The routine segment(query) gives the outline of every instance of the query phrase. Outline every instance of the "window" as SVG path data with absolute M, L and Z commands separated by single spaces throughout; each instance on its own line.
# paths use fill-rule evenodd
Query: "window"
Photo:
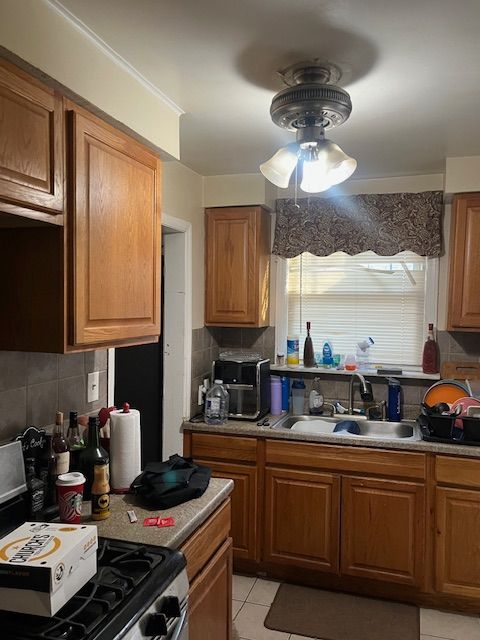
M 371 335 L 375 343 L 371 350 L 371 360 L 375 363 L 416 367 L 420 365 L 427 322 L 436 322 L 436 296 L 437 260 L 419 256 L 411 252 L 404 252 L 392 257 L 379 256 L 372 252 L 351 256 L 339 252 L 326 257 L 319 257 L 306 253 L 295 258 L 281 261 L 284 265 L 284 274 L 279 268 L 279 282 L 283 284 L 283 305 L 277 304 L 277 316 L 285 316 L 277 323 L 282 334 L 299 334 L 301 346 L 306 335 L 305 322 L 312 322 L 312 334 L 315 350 L 320 352 L 324 341 L 327 337 L 332 341 L 335 352 L 343 354 L 356 353 L 356 343 Z M 279 337 L 279 346 L 287 336 Z

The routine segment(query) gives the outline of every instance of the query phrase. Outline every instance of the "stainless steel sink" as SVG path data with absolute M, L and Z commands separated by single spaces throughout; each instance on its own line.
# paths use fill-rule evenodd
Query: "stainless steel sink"
M 345 437 L 359 436 L 367 438 L 403 439 L 407 438 L 418 439 L 414 425 L 403 422 L 393 422 L 368 420 L 363 416 L 356 416 L 346 415 L 331 417 L 304 415 L 286 415 L 273 425 L 272 429 L 288 429 L 301 432 L 335 436 L 340 438 Z M 359 426 L 360 434 L 352 434 L 344 431 L 334 432 L 335 424 L 345 420 L 354 420 Z

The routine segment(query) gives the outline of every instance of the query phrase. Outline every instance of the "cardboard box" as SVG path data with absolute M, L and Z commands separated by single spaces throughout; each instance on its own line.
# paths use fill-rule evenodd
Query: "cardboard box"
M 97 530 L 96 526 L 75 525 L 56 523 L 37 523 L 24 524 L 0 540 L 0 601 L 2 609 L 12 611 L 43 616 L 52 616 L 95 575 L 97 568 L 97 560 L 96 551 L 98 547 Z

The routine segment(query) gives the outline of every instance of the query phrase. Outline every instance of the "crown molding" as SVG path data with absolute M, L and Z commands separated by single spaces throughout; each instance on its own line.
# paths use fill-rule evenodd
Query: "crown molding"
M 178 115 L 183 115 L 185 111 L 149 80 L 143 75 L 132 65 L 100 37 L 89 27 L 61 3 L 60 0 L 42 0 L 47 4 L 71 24 L 76 30 L 80 32 L 86 37 L 111 60 L 134 78 L 152 94 L 163 102 Z

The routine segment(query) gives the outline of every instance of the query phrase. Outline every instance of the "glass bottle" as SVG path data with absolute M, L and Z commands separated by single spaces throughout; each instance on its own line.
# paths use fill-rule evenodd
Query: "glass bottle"
M 63 412 L 57 411 L 52 441 L 52 445 L 56 460 L 56 472 L 57 476 L 66 473 L 68 473 L 70 465 L 70 452 L 68 443 L 64 435 L 63 418 Z
M 26 475 L 26 483 L 27 487 L 29 504 L 28 504 L 30 516 L 33 518 L 44 508 L 45 488 L 44 483 L 40 479 L 36 477 L 35 464 L 35 458 L 27 458 L 25 467 Z
M 80 434 L 78 423 L 78 415 L 76 411 L 70 411 L 69 416 L 69 425 L 67 435 L 67 439 L 70 450 L 70 471 L 78 471 L 79 467 L 79 456 L 84 447 L 84 443 Z
M 50 506 L 56 503 L 56 479 L 57 475 L 56 470 L 57 467 L 56 458 L 53 448 L 52 441 L 53 439 L 51 435 L 45 435 L 46 443 L 39 458 L 40 478 L 44 482 L 45 496 L 45 506 Z
M 434 335 L 433 324 L 428 324 L 428 336 L 423 348 L 422 361 L 422 367 L 423 373 L 433 374 L 439 372 L 439 368 L 438 347 Z
M 311 368 L 315 366 L 315 358 L 314 353 L 313 342 L 310 334 L 311 322 L 306 322 L 307 336 L 304 344 L 303 361 L 303 366 L 306 367 Z
M 109 458 L 107 452 L 100 446 L 99 439 L 99 422 L 98 418 L 90 416 L 88 423 L 88 445 L 80 452 L 79 459 L 79 467 L 86 479 L 84 487 L 83 500 L 91 500 L 91 493 L 94 477 L 94 468 L 96 464 L 109 464 Z
M 94 464 L 94 479 L 91 491 L 91 497 L 92 505 L 91 512 L 93 520 L 102 520 L 108 518 L 110 514 L 110 502 L 109 467 L 108 463 L 98 464 Z

